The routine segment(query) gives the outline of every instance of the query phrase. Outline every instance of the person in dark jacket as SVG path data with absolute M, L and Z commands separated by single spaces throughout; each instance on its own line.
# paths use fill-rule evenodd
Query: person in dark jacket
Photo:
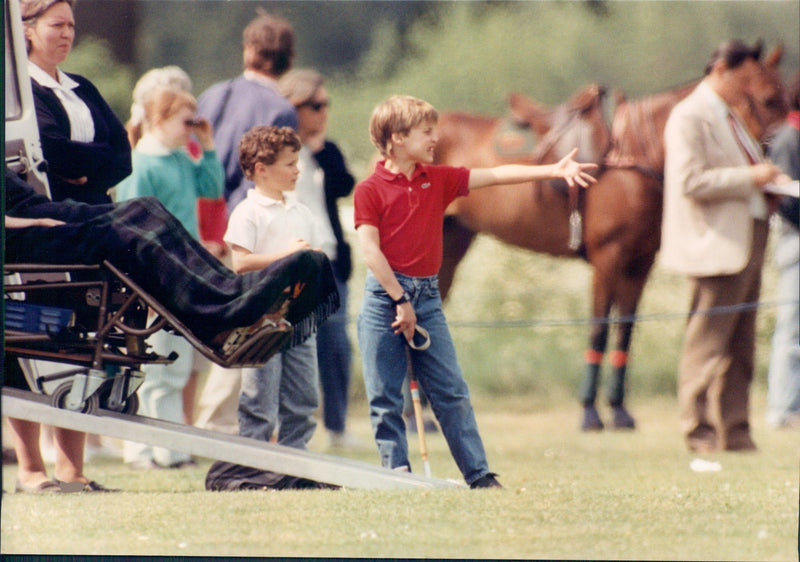
M 47 163 L 47 176 L 51 195 L 57 202 L 69 198 L 91 204 L 111 202 L 107 190 L 131 173 L 131 150 L 124 127 L 97 90 L 87 79 L 77 75 L 64 73 L 58 67 L 70 53 L 75 36 L 75 23 L 72 7 L 75 0 L 20 0 L 20 7 L 29 61 L 28 65 L 43 155 Z M 87 479 L 83 474 L 84 433 L 63 429 L 55 429 L 57 477 L 90 490 L 106 490 L 103 486 Z M 38 447 L 31 448 L 27 456 L 22 452 L 17 489 L 24 491 L 57 491 L 61 489 L 40 470 L 41 455 Z M 19 420 L 11 420 L 15 433 L 23 443 L 39 435 L 39 425 Z
M 311 209 L 321 235 L 321 248 L 331 260 L 341 301 L 341 308 L 320 330 L 317 337 L 317 351 L 323 402 L 323 421 L 329 436 L 330 446 L 338 448 L 352 448 L 358 446 L 358 440 L 345 430 L 351 365 L 351 347 L 347 333 L 347 283 L 352 270 L 351 249 L 345 238 L 339 216 L 337 200 L 351 194 L 355 184 L 354 178 L 347 168 L 344 157 L 336 144 L 326 139 L 328 120 L 328 108 L 330 103 L 323 76 L 311 69 L 298 69 L 287 72 L 278 83 L 281 92 L 298 111 L 298 134 L 303 144 L 299 154 L 300 175 L 297 182 L 296 193 L 299 200 Z
M 47 175 L 53 200 L 59 201 L 68 198 L 91 204 L 112 202 L 107 191 L 131 173 L 131 149 L 124 127 L 94 85 L 84 77 L 63 72 L 58 67 L 70 53 L 75 35 L 75 22 L 72 9 L 74 0 L 21 0 L 20 5 L 25 33 L 29 62 L 29 68 L 43 154 L 48 164 Z
M 781 303 L 777 312 L 767 379 L 768 384 L 766 418 L 769 426 L 779 428 L 800 429 L 800 312 L 798 306 L 798 287 L 800 279 L 800 198 L 792 196 L 783 196 L 778 209 L 781 220 L 777 230 L 778 237 L 774 247 L 773 258 L 779 272 L 777 295 Z M 770 142 L 769 155 L 773 162 L 794 180 L 800 179 L 800 75 L 794 77 L 790 90 L 790 110 L 785 124 L 779 129 Z

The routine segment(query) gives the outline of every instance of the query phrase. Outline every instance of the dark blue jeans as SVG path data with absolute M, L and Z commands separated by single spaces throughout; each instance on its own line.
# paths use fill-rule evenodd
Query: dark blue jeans
M 348 313 L 347 308 L 348 290 L 347 283 L 337 278 L 336 282 L 341 304 L 339 310 L 321 325 L 317 334 L 317 352 L 323 408 L 323 419 L 325 428 L 331 431 L 341 432 L 345 430 L 350 380 L 351 358 L 351 346 L 347 333 Z
M 395 273 L 398 280 L 411 297 L 418 323 L 430 333 L 431 346 L 423 351 L 412 351 L 411 356 L 418 382 L 427 395 L 454 459 L 466 482 L 470 484 L 489 473 L 486 456 L 471 403 L 468 389 L 457 360 L 455 348 L 446 323 L 436 277 L 415 278 Z M 363 363 L 363 374 L 374 434 L 383 466 L 390 468 L 409 466 L 407 441 L 403 413 L 402 386 L 405 380 L 407 363 L 404 336 L 393 333 L 391 326 L 396 314 L 390 297 L 372 274 L 368 272 L 362 306 L 358 320 L 358 337 Z

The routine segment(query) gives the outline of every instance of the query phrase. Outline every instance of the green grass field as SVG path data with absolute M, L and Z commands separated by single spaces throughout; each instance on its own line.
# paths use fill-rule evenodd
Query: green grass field
M 216 493 L 202 491 L 207 460 L 199 468 L 182 471 L 131 472 L 116 460 L 93 461 L 88 472 L 101 482 L 124 489 L 125 493 L 48 496 L 4 494 L 2 509 L 2 553 L 30 553 L 250 556 L 614 559 L 723 560 L 797 560 L 798 515 L 798 435 L 765 429 L 760 422 L 764 396 L 756 395 L 755 438 L 761 450 L 754 454 L 720 454 L 704 457 L 722 464 L 719 472 L 695 473 L 677 431 L 673 400 L 651 399 L 633 404 L 641 428 L 633 433 L 583 434 L 577 430 L 577 407 L 567 402 L 540 409 L 525 398 L 477 400 L 478 418 L 493 469 L 500 473 L 505 490 L 387 491 L 358 490 Z M 434 477 L 459 478 L 441 435 L 428 435 Z M 366 417 L 356 416 L 350 426 L 365 442 L 364 449 L 349 456 L 374 462 Z M 5 490 L 12 489 L 14 467 L 6 466 L 3 471 Z M 324 443 L 317 438 L 312 447 L 322 451 Z M 420 469 L 416 455 L 411 462 Z
M 580 322 L 564 325 L 557 321 L 587 317 L 590 270 L 582 262 L 552 259 L 509 248 L 482 237 L 466 259 L 447 309 L 461 363 L 471 387 L 479 423 L 492 469 L 499 473 L 506 490 L 378 491 L 362 490 L 212 493 L 202 490 L 208 459 L 197 468 L 183 471 L 131 472 L 118 459 L 92 461 L 86 474 L 104 484 L 123 489 L 123 493 L 46 496 L 3 494 L 0 534 L 2 553 L 33 553 L 246 556 L 726 560 L 798 560 L 798 520 L 800 433 L 767 429 L 764 424 L 765 379 L 774 309 L 767 307 L 760 313 L 757 364 L 751 416 L 759 452 L 750 454 L 723 453 L 702 457 L 721 464 L 719 472 L 694 472 L 679 433 L 674 385 L 688 298 L 684 279 L 657 269 L 646 290 L 640 312 L 646 319 L 637 326 L 630 364 L 629 405 L 639 425 L 635 432 L 580 433 L 580 409 L 575 398 L 589 328 Z M 349 426 L 363 441 L 364 448 L 346 455 L 368 462 L 379 462 L 371 438 L 356 352 Z M 460 479 L 440 434 L 427 436 L 434 477 Z M 357 270 L 352 281 L 351 316 L 357 312 L 364 270 Z M 773 296 L 774 271 L 765 269 L 763 302 Z M 13 490 L 15 466 L 4 466 L 4 490 Z M 414 435 L 409 440 L 413 466 L 421 472 Z M 316 435 L 310 448 L 325 452 L 325 435 Z

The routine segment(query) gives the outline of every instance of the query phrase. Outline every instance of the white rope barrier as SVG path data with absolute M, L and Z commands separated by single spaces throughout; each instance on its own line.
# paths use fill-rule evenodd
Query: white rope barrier
M 799 300 L 783 300 L 781 301 L 753 302 L 714 308 L 692 312 L 671 312 L 642 315 L 630 315 L 612 318 L 549 319 L 506 320 L 468 321 L 448 320 L 449 327 L 488 329 L 493 328 L 550 327 L 607 324 L 637 323 L 649 321 L 660 321 L 681 318 L 687 318 L 691 315 L 698 314 L 710 315 L 729 314 L 761 308 L 771 308 L 796 304 Z

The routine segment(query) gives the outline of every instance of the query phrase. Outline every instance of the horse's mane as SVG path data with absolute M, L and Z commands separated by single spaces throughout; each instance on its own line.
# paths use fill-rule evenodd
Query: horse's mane
M 636 100 L 622 102 L 615 110 L 611 128 L 611 145 L 604 162 L 605 166 L 619 168 L 636 168 L 649 175 L 660 178 L 663 173 L 664 162 L 663 133 L 667 118 L 673 107 L 696 87 L 698 79 L 686 84 Z

